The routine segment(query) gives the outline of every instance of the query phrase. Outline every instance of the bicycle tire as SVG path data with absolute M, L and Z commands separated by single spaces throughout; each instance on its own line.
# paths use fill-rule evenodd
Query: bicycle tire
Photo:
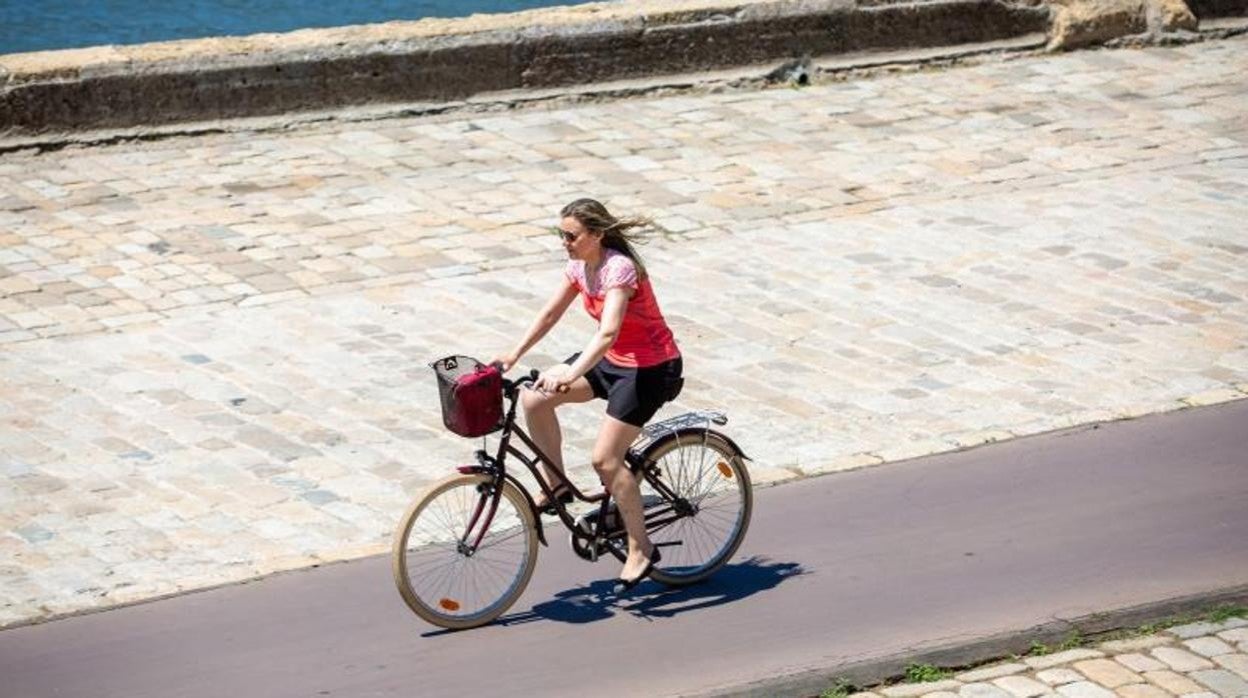
M 453 475 L 435 483 L 413 502 L 399 523 L 392 548 L 392 571 L 398 590 L 409 608 L 428 623 L 447 629 L 467 629 L 487 624 L 502 614 L 517 600 L 529 583 L 536 563 L 538 540 L 535 519 L 524 495 L 510 482 L 504 482 L 498 509 L 481 546 L 470 556 L 458 545 L 480 497 L 490 497 L 480 490 L 493 482 L 493 478 L 485 474 Z M 470 600 L 469 595 L 479 591 L 483 598 L 479 601 Z
M 693 501 L 699 507 L 696 513 L 650 531 L 651 541 L 662 544 L 680 540 L 680 545 L 664 546 L 662 563 L 651 573 L 654 580 L 670 586 L 684 586 L 704 580 L 723 567 L 737 550 L 746 535 L 752 514 L 752 486 L 743 455 L 729 440 L 710 429 L 686 429 L 664 438 L 646 448 L 642 455 L 647 463 L 652 463 L 662 481 L 679 496 Z M 659 493 L 648 480 L 656 475 L 649 473 L 642 480 L 643 492 Z

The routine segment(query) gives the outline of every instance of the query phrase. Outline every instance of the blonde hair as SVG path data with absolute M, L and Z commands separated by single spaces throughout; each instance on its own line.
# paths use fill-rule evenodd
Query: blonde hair
M 617 218 L 610 213 L 603 204 L 594 199 L 582 198 L 565 205 L 560 212 L 561 218 L 571 217 L 581 223 L 588 231 L 601 234 L 603 247 L 616 250 L 631 259 L 637 268 L 639 279 L 645 279 L 647 275 L 643 261 L 634 246 L 646 242 L 635 229 L 649 226 L 653 222 L 648 218 L 637 216 L 622 218 Z

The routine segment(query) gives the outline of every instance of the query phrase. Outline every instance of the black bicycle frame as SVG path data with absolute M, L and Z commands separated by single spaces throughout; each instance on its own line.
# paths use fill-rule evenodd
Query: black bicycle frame
M 489 496 L 481 497 L 460 542 L 461 551 L 471 555 L 480 544 L 496 513 L 505 482 L 511 481 L 523 495 L 536 519 L 541 514 L 527 489 L 513 476 L 506 472 L 505 460 L 508 454 L 515 456 L 527 467 L 564 525 L 573 532 L 579 528 L 555 493 L 556 489 L 566 488 L 576 499 L 588 503 L 600 502 L 599 516 L 593 530 L 585 533 L 596 539 L 600 537 L 609 507 L 610 494 L 605 485 L 602 492 L 591 495 L 581 492 L 565 473 L 555 468 L 553 462 L 515 421 L 520 388 L 536 380 L 537 372 L 533 370 L 529 376 L 516 381 L 504 380 L 504 394 L 509 402 L 495 455 L 491 456 L 483 448 L 476 451 L 477 465 L 460 467 L 460 472 L 492 475 Z M 647 513 L 647 529 L 660 528 L 688 515 L 677 511 L 682 500 L 658 478 L 652 477 L 640 454 L 630 450 L 626 454 L 627 465 L 638 477 L 642 477 L 669 502 L 665 507 Z M 557 476 L 562 487 L 549 487 L 536 466 L 539 461 Z M 488 511 L 474 541 L 468 541 L 482 514 L 486 512 L 488 501 Z M 511 444 L 513 435 L 536 457 L 531 457 Z M 542 526 L 537 526 L 539 541 L 548 546 Z M 606 539 L 626 535 L 622 529 L 606 535 Z M 673 515 L 670 519 L 658 519 L 667 514 Z

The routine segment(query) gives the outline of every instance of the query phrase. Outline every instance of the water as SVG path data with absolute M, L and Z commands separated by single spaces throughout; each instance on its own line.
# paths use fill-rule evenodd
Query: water
M 580 4 L 575 0 L 169 0 L 0 0 L 0 54 L 111 44 L 128 44 L 212 36 L 237 35 L 437 17 L 465 16 L 476 13 L 496 13 L 559 5 Z

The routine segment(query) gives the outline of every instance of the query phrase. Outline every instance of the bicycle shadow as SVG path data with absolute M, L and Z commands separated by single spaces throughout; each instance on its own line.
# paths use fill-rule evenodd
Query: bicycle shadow
M 671 588 L 648 579 L 620 599 L 614 596 L 612 581 L 596 581 L 587 586 L 561 592 L 552 600 L 537 604 L 529 611 L 506 615 L 497 620 L 497 624 L 508 626 L 544 620 L 564 623 L 581 624 L 608 619 L 621 612 L 644 618 L 665 618 L 739 601 L 755 594 L 774 588 L 788 579 L 809 573 L 799 564 L 791 562 L 774 562 L 760 556 L 755 556 L 738 563 L 730 563 L 704 582 L 686 587 Z

